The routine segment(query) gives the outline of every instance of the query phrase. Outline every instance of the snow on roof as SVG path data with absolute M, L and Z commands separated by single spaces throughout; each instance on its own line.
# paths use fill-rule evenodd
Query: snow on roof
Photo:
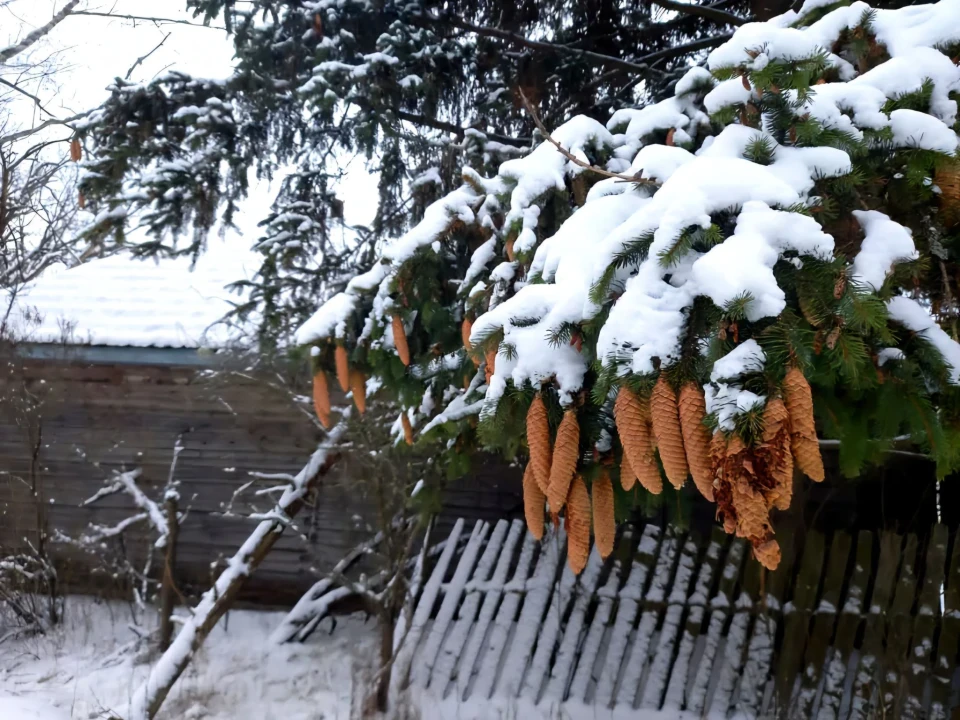
M 251 276 L 257 266 L 244 241 L 213 238 L 208 251 L 191 270 L 190 258 L 139 260 L 125 254 L 94 260 L 72 268 L 54 266 L 18 295 L 12 319 L 14 329 L 24 340 L 41 343 L 62 342 L 115 346 L 166 347 L 177 348 L 224 347 L 235 338 L 236 331 L 219 321 L 242 297 L 227 290 L 225 285 Z M 29 320 L 31 314 L 39 315 L 39 322 Z

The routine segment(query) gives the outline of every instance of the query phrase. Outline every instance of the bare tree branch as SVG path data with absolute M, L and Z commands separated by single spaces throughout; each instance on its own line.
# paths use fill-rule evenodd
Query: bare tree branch
M 708 6 L 676 2 L 672 0 L 652 0 L 653 3 L 663 8 L 685 14 L 703 17 L 724 24 L 730 24 L 738 26 L 747 22 L 748 20 L 726 11 L 707 5 Z
M 80 0 L 70 0 L 60 11 L 53 16 L 49 22 L 27 34 L 19 43 L 0 50 L 0 64 L 4 64 L 14 57 L 27 49 L 46 35 L 63 20 L 74 11 L 74 8 L 79 4 Z
M 162 46 L 170 36 L 171 32 L 168 32 L 158 44 L 146 54 L 138 58 L 130 67 L 125 75 L 125 79 L 129 80 L 134 70 L 139 66 Z
M 519 92 L 522 104 L 530 115 L 538 129 L 547 141 L 551 143 L 562 155 L 575 164 L 583 168 L 606 177 L 619 179 L 629 182 L 644 185 L 654 185 L 653 181 L 641 178 L 639 174 L 632 176 L 611 172 L 599 167 L 592 165 L 588 162 L 576 156 L 564 147 L 549 133 L 532 104 L 521 89 Z
M 168 24 L 175 24 L 184 25 L 201 28 L 206 28 L 222 30 L 227 30 L 222 26 L 212 25 L 192 22 L 188 20 L 170 18 L 101 12 L 89 11 L 78 11 L 72 14 L 78 16 L 100 17 L 116 19 L 151 22 L 157 25 Z

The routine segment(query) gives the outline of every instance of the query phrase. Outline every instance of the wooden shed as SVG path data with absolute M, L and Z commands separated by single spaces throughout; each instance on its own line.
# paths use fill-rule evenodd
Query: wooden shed
M 8 376 L 0 382 L 8 401 L 0 403 L 0 553 L 42 543 L 60 561 L 62 583 L 77 590 L 110 590 L 115 579 L 94 572 L 102 560 L 57 540 L 57 532 L 75 539 L 93 524 L 112 526 L 136 512 L 131 499 L 121 493 L 82 507 L 115 471 L 141 469 L 140 485 L 153 492 L 167 481 L 176 445 L 180 445 L 175 471 L 182 507 L 188 510 L 178 541 L 177 581 L 185 593 L 207 588 L 221 561 L 233 554 L 253 527 L 253 521 L 224 515 L 233 494 L 254 472 L 297 474 L 324 435 L 309 417 L 309 405 L 285 388 L 236 366 L 228 349 L 232 334 L 214 323 L 231 307 L 223 286 L 231 272 L 220 267 L 189 269 L 189 263 L 143 263 L 116 256 L 46 277 L 19 302 L 42 316 L 20 332 L 17 343 L 6 346 Z M 287 532 L 244 590 L 244 599 L 278 604 L 293 603 L 324 571 L 371 534 L 370 508 L 359 502 L 336 471 L 321 484 L 306 516 L 298 518 L 298 532 Z M 451 489 L 444 501 L 452 515 L 492 519 L 513 514 L 520 506 L 518 470 L 489 467 Z M 146 527 L 129 534 L 123 550 L 140 563 L 149 537 Z M 103 552 L 118 552 L 115 542 Z

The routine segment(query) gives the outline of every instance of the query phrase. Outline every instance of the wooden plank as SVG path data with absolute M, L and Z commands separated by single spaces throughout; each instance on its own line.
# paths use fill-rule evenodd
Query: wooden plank
M 527 581 L 530 576 L 535 554 L 540 544 L 529 533 L 525 533 L 519 560 L 510 581 L 504 588 L 504 597 L 490 628 L 489 637 L 483 644 L 477 661 L 478 669 L 475 677 L 470 679 L 462 690 L 461 699 L 465 701 L 472 697 L 481 702 L 491 696 L 495 687 L 505 648 L 517 616 L 517 611 L 527 589 Z M 533 578 L 545 583 L 547 566 L 551 573 L 555 573 L 556 556 L 549 556 L 551 546 L 548 545 L 540 556 L 533 572 Z M 524 603 L 524 613 L 528 604 Z M 532 620 L 532 613 L 527 614 Z
M 624 564 L 615 553 L 606 582 L 597 592 L 597 606 L 581 650 L 575 672 L 567 698 L 573 702 L 590 703 L 587 696 L 590 683 L 595 681 L 594 670 L 596 666 L 605 634 L 611 621 L 611 616 L 619 587 Z M 616 547 L 632 551 L 632 541 L 631 530 L 628 526 Z
M 593 702 L 602 707 L 613 708 L 620 681 L 626 666 L 626 655 L 629 641 L 649 579 L 659 551 L 662 531 L 656 524 L 648 523 L 644 528 L 634 557 L 628 567 L 629 574 L 623 589 L 619 594 L 618 601 L 610 634 L 610 642 L 602 669 L 599 674 Z
M 694 663 L 692 687 L 689 692 L 686 704 L 687 709 L 697 717 L 701 716 L 708 707 L 708 696 L 714 669 L 721 644 L 724 627 L 732 611 L 732 599 L 734 590 L 740 578 L 747 543 L 740 539 L 733 539 L 727 551 L 717 592 L 710 602 L 710 618 L 703 649 L 698 663 Z
M 891 532 L 885 532 L 881 535 L 879 564 L 874 579 L 874 586 L 865 627 L 859 661 L 852 688 L 852 701 L 848 720 L 866 720 L 873 717 L 877 706 L 875 701 L 879 656 L 883 649 L 884 633 L 886 626 L 886 614 L 890 604 L 901 553 L 902 537 Z
M 536 567 L 534 576 L 530 579 L 513 639 L 498 669 L 501 681 L 498 690 L 504 697 L 511 698 L 517 697 L 544 618 L 544 613 L 551 600 L 559 572 L 567 569 L 563 560 L 563 550 L 565 546 L 565 535 L 562 528 L 546 536 L 541 544 L 542 552 Z M 567 578 L 563 581 L 572 584 L 572 580 Z
M 864 601 L 872 569 L 873 547 L 874 534 L 862 530 L 858 535 L 856 551 L 856 560 L 844 603 L 838 622 L 833 646 L 829 651 L 823 691 L 817 716 L 818 720 L 838 720 L 846 682 L 846 674 L 850 661 L 856 636 L 864 609 Z
M 589 557 L 587 566 L 574 587 L 574 601 L 569 617 L 562 629 L 562 634 L 553 664 L 548 675 L 545 689 L 542 695 L 542 701 L 558 706 L 563 702 L 576 665 L 577 655 L 583 635 L 586 631 L 584 627 L 587 611 L 594 597 L 604 564 L 595 548 Z
M 461 653 L 465 648 L 467 635 L 472 627 L 482 598 L 482 592 L 475 587 L 488 580 L 506 535 L 509 523 L 505 520 L 500 520 L 483 546 L 483 552 L 470 577 L 470 581 L 464 588 L 464 599 L 456 613 L 456 620 L 443 642 L 438 656 L 427 681 L 427 687 L 433 688 L 435 694 L 442 697 Z
M 793 708 L 799 717 L 811 717 L 825 665 L 827 649 L 832 639 L 836 623 L 840 596 L 846 577 L 852 542 L 850 535 L 844 532 L 836 532 L 831 543 L 821 598 L 816 609 L 804 659 L 800 691 Z
M 946 720 L 950 712 L 951 699 L 954 671 L 958 664 L 958 645 L 960 645 L 960 528 L 954 532 L 953 545 L 944 587 L 943 604 L 944 609 L 936 652 L 936 659 L 931 680 L 932 689 L 928 720 Z
M 483 601 L 478 618 L 456 668 L 456 689 L 462 700 L 465 696 L 471 679 L 474 675 L 474 669 L 487 637 L 487 633 L 504 591 L 504 587 L 517 545 L 526 530 L 523 521 L 515 520 L 510 523 L 510 528 L 490 581 L 488 587 L 475 589 L 483 594 Z M 528 540 L 533 541 L 532 536 L 528 536 Z M 532 546 L 529 554 L 532 555 Z
M 427 687 L 443 641 L 450 628 L 450 624 L 460 603 L 466 583 L 472 575 L 479 554 L 486 540 L 490 527 L 485 521 L 477 521 L 466 546 L 461 556 L 451 579 L 446 585 L 443 600 L 420 652 L 416 666 L 412 675 L 412 680 L 418 687 Z
M 791 534 L 785 534 L 781 539 L 781 561 L 774 572 L 764 572 L 765 589 L 758 604 L 741 680 L 737 711 L 747 717 L 757 717 L 760 713 L 765 692 L 772 669 L 777 629 L 782 619 L 786 593 L 794 572 L 794 546 Z
M 748 557 L 744 572 L 744 582 L 735 604 L 735 609 L 725 641 L 721 663 L 720 674 L 710 704 L 710 713 L 726 717 L 732 703 L 734 690 L 740 677 L 751 623 L 755 614 L 754 609 L 760 595 L 763 567 L 752 557 Z
M 825 538 L 819 531 L 810 531 L 806 536 L 802 562 L 791 604 L 784 608 L 784 635 L 779 652 L 779 661 L 776 673 L 774 693 L 774 701 L 779 709 L 789 708 L 793 689 L 802 660 L 809 633 L 810 620 L 820 581 L 824 557 Z
M 633 642 L 616 697 L 615 707 L 627 709 L 634 708 L 647 662 L 653 634 L 659 622 L 675 562 L 679 540 L 676 531 L 671 525 L 664 531 L 664 538 L 656 562 L 656 567 L 652 577 L 650 586 L 645 595 L 639 623 L 633 637 Z
M 407 686 L 412 662 L 425 628 L 430 618 L 448 568 L 457 550 L 459 538 L 463 530 L 464 523 L 462 519 L 457 521 L 446 540 L 446 544 L 427 582 L 424 586 L 410 625 L 403 637 L 396 639 L 401 643 L 399 649 L 395 654 L 395 665 L 398 673 L 394 676 L 397 687 L 402 689 Z
M 683 546 L 674 578 L 671 591 L 667 599 L 667 606 L 649 671 L 642 691 L 640 703 L 641 708 L 659 709 L 665 695 L 678 639 L 681 634 L 681 620 L 686 610 L 687 594 L 695 573 L 699 551 L 694 541 L 688 537 Z
M 689 609 L 663 705 L 663 711 L 671 710 L 679 714 L 691 692 L 692 679 L 689 672 L 692 656 L 702 630 L 704 616 L 723 548 L 728 538 L 721 527 L 715 525 L 701 564 L 693 592 L 687 602 Z
M 915 720 L 925 716 L 925 687 L 929 674 L 940 610 L 940 593 L 943 585 L 949 536 L 947 528 L 938 523 L 933 529 L 928 544 L 923 584 L 913 622 L 912 650 L 908 659 L 908 690 L 901 713 L 904 720 Z
M 911 636 L 913 621 L 911 612 L 917 593 L 916 566 L 919 542 L 916 535 L 910 534 L 907 538 L 902 557 L 900 574 L 887 621 L 886 645 L 881 666 L 881 682 L 880 686 L 883 711 L 885 717 L 899 717 L 900 707 L 907 691 L 906 656 Z

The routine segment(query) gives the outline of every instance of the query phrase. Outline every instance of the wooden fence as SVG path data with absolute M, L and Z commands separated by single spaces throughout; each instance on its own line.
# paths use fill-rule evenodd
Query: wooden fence
M 745 718 L 923 718 L 946 719 L 960 703 L 957 667 L 960 632 L 960 540 L 936 524 L 927 537 L 868 531 L 781 537 L 783 560 L 775 572 L 765 573 L 744 544 L 717 529 L 706 539 L 652 523 L 625 531 L 612 558 L 604 564 L 593 551 L 586 569 L 578 579 L 566 567 L 562 532 L 536 544 L 520 522 L 474 523 L 471 532 L 463 521 L 456 524 L 420 595 L 396 665 L 399 681 L 425 718 Z

